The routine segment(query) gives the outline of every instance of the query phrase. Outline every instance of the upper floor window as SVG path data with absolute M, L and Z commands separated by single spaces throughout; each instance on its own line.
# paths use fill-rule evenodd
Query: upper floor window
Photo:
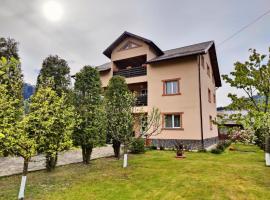
M 179 83 L 179 79 L 172 79 L 168 80 L 164 80 L 163 83 L 163 95 L 178 95 L 180 94 Z
M 210 78 L 210 68 L 208 64 L 207 65 L 207 74 Z
M 163 126 L 166 130 L 166 128 L 171 129 L 177 129 L 182 128 L 182 113 L 175 113 L 173 114 L 165 114 L 164 117 L 164 124 Z
M 142 46 L 134 42 L 129 41 L 125 43 L 119 50 L 119 51 L 124 50 L 126 50 L 139 47 Z
M 213 102 L 216 103 L 216 96 L 217 95 L 213 94 Z
M 213 122 L 211 114 L 209 117 L 209 122 L 210 130 L 213 130 Z
M 209 88 L 208 91 L 208 102 L 211 103 L 211 92 Z

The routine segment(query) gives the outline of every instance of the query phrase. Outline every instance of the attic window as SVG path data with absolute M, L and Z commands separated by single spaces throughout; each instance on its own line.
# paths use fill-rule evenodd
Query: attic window
M 120 49 L 120 52 L 122 50 L 126 50 L 134 48 L 140 47 L 140 45 L 130 41 L 126 42 Z

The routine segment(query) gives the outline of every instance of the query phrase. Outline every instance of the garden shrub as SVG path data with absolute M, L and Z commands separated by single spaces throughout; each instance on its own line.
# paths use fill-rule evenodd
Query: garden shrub
M 159 149 L 161 150 L 165 150 L 165 147 L 164 146 L 160 146 Z
M 212 153 L 216 154 L 220 154 L 227 148 L 231 145 L 231 141 L 227 140 L 223 141 L 222 141 L 217 144 L 216 148 L 212 149 L 211 152 Z
M 153 145 L 148 148 L 151 150 L 157 150 L 157 146 Z
M 134 138 L 130 146 L 130 149 L 131 153 L 137 154 L 142 153 L 146 152 L 145 151 L 145 140 L 142 138 Z
M 216 148 L 215 148 L 211 150 L 211 153 L 216 154 L 220 154 L 224 151 L 223 150 Z

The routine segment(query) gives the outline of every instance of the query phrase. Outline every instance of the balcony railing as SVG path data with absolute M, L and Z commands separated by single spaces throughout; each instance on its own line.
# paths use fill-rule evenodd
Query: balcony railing
M 147 95 L 139 95 L 141 96 L 137 96 L 136 100 L 136 104 L 135 102 L 136 106 L 147 106 Z
M 114 77 L 116 75 L 122 76 L 127 78 L 130 77 L 142 76 L 147 74 L 146 67 L 141 66 L 139 67 L 133 67 L 129 69 L 123 69 L 116 72 L 113 72 Z

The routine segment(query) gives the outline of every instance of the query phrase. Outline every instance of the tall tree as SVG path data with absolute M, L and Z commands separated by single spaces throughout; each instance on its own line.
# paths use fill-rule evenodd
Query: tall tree
M 0 131 L 4 136 L 0 142 L 1 149 L 3 150 L 3 154 L 6 156 L 12 153 L 10 150 L 13 145 L 14 134 L 16 134 L 15 128 L 14 124 L 21 120 L 23 115 L 23 111 L 22 107 L 23 105 L 22 88 L 23 82 L 23 78 L 20 67 L 20 63 L 14 58 L 7 60 L 6 58 L 2 57 L 0 61 L 0 72 L 2 75 L 0 78 L 0 87 L 1 85 L 0 91 L 1 101 L 0 122 L 1 120 L 0 127 Z
M 24 199 L 24 190 L 26 182 L 26 176 L 28 169 L 28 164 L 31 158 L 36 152 L 36 143 L 35 136 L 31 134 L 27 131 L 25 129 L 29 124 L 23 110 L 22 87 L 23 81 L 19 62 L 15 58 L 11 57 L 9 60 L 3 57 L 1 58 L 0 65 L 0 71 L 2 72 L 2 76 L 0 78 L 0 139 L 0 151 L 6 155 L 13 155 L 22 157 L 24 160 L 23 174 L 19 196 L 19 199 Z
M 113 76 L 110 80 L 108 87 L 105 94 L 105 104 L 107 123 L 107 130 L 109 134 L 113 140 L 113 146 L 116 157 L 120 158 L 120 147 L 122 143 L 124 146 L 124 157 L 127 161 L 127 147 L 131 140 L 133 135 L 132 131 L 133 127 L 133 122 L 132 109 L 134 105 L 134 97 L 129 90 L 124 78 L 119 76 Z
M 255 140 L 256 144 L 262 148 L 264 148 L 265 136 L 270 134 L 270 100 L 269 102 L 270 94 L 270 47 L 269 49 L 269 55 L 260 54 L 254 49 L 250 49 L 251 54 L 248 61 L 244 62 L 236 62 L 234 65 L 234 71 L 229 74 L 231 75 L 223 75 L 223 79 L 231 86 L 243 91 L 247 95 L 244 97 L 239 97 L 235 94 L 229 94 L 228 97 L 230 97 L 232 102 L 229 108 L 236 110 L 244 110 L 248 111 L 248 115 L 232 115 L 232 117 L 237 119 L 246 128 L 255 132 L 256 139 Z M 261 98 L 256 98 L 259 96 Z
M 9 60 L 13 57 L 14 58 L 17 60 L 19 60 L 20 59 L 18 53 L 18 41 L 17 43 L 14 39 L 10 38 L 6 38 L 0 37 L 0 58 L 3 57 L 4 57 Z
M 101 93 L 102 92 L 100 79 L 99 72 L 95 69 L 90 66 L 85 66 L 82 70 L 75 75 L 75 83 L 74 87 L 75 97 L 75 108 L 77 115 L 77 121 L 73 136 L 75 145 L 79 145 L 82 149 L 82 154 L 84 164 L 89 164 L 92 151 L 93 148 L 97 146 L 105 144 L 106 135 L 105 126 L 105 116 Z
M 35 95 L 31 99 L 30 110 L 32 118 L 32 128 L 38 136 L 38 151 L 46 154 L 46 167 L 49 172 L 54 169 L 57 163 L 57 158 L 58 152 L 68 149 L 72 144 L 72 138 L 71 138 L 74 127 L 75 122 L 74 117 L 74 110 L 73 106 L 69 105 L 67 102 L 66 94 L 65 96 L 64 92 L 60 98 L 53 89 L 47 86 L 43 86 L 38 89 Z
M 21 105 L 23 101 L 23 77 L 20 65 L 20 62 L 14 58 L 13 57 L 10 59 L 9 60 L 4 57 L 3 56 L 0 60 L 0 84 L 4 84 L 10 95 L 16 99 L 20 100 L 18 106 L 22 106 Z
M 54 85 L 52 85 L 52 89 L 56 92 L 58 96 L 61 96 L 63 92 L 66 93 L 69 91 L 70 83 L 71 83 L 70 76 L 70 69 L 67 62 L 63 59 L 56 55 L 54 56 L 50 55 L 43 61 L 41 70 L 37 80 L 37 90 L 38 90 L 40 86 L 46 84 L 49 79 L 53 79 Z

